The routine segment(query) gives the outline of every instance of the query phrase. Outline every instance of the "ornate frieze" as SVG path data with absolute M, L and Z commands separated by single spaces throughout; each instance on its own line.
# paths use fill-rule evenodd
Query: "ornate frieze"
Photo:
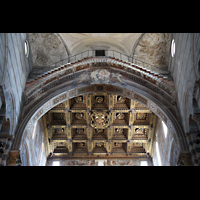
M 27 86 L 25 91 L 26 97 L 25 104 L 28 105 L 32 101 L 39 95 L 43 93 L 57 85 L 68 82 L 68 81 L 75 80 L 75 84 L 81 84 L 81 82 L 89 84 L 102 84 L 100 83 L 107 84 L 118 83 L 125 87 L 128 84 L 126 80 L 130 79 L 131 80 L 146 86 L 149 89 L 161 94 L 165 98 L 173 104 L 176 96 L 175 88 L 169 85 L 165 81 L 158 78 L 158 77 L 145 72 L 139 69 L 135 66 L 133 66 L 128 63 L 123 63 L 118 61 L 116 62 L 112 59 L 107 58 L 103 60 L 108 64 L 106 66 L 104 65 L 95 64 L 95 68 L 98 66 L 102 67 L 99 69 L 94 69 L 88 65 L 91 63 L 105 63 L 103 62 L 99 62 L 99 58 L 93 59 L 88 58 L 75 64 L 71 63 L 70 66 L 65 65 L 58 69 L 50 75 L 46 75 L 42 78 L 38 78 L 38 80 L 34 81 L 34 84 L 27 83 Z M 73 76 L 77 73 L 81 74 L 78 76 Z M 74 73 L 72 68 L 75 68 Z M 122 65 L 124 67 L 118 67 Z M 82 72 L 80 73 L 80 69 Z

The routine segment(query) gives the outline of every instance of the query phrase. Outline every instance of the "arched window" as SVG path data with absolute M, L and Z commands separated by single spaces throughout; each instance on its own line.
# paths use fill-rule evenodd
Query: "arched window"
M 167 135 L 168 129 L 164 122 L 162 121 L 163 128 L 165 137 L 166 139 Z
M 28 58 L 29 55 L 29 45 L 27 39 L 24 44 L 25 54 Z
M 173 38 L 171 45 L 171 56 L 174 57 L 175 53 L 175 42 Z
M 161 160 L 160 153 L 158 145 L 158 142 L 156 140 L 156 150 L 157 156 L 158 166 L 161 166 Z

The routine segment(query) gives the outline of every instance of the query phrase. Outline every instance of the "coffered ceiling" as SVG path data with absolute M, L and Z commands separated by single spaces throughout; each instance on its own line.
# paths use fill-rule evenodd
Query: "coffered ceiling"
M 90 95 L 82 95 L 66 101 L 58 105 L 52 109 L 44 116 L 47 122 L 49 142 L 48 146 L 50 159 L 60 157 L 68 159 L 75 158 L 83 159 L 88 158 L 137 158 L 145 158 L 152 153 L 152 149 L 156 120 L 157 116 L 143 105 L 131 99 L 119 95 L 115 95 L 104 93 L 94 93 Z

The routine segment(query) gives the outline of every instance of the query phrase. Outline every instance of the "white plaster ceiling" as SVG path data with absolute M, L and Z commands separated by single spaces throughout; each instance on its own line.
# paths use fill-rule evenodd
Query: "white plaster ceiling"
M 30 42 L 34 66 L 45 66 L 51 63 L 67 58 L 68 55 L 75 55 L 86 50 L 92 50 L 91 46 L 107 46 L 109 50 L 115 50 L 119 52 L 123 53 L 129 56 L 134 56 L 139 59 L 153 65 L 160 67 L 166 66 L 168 62 L 169 52 L 171 41 L 171 34 L 167 33 L 54 33 L 29 33 L 29 40 Z
M 82 51 L 89 49 L 91 50 L 90 46 L 97 45 L 106 45 L 111 47 L 107 50 L 111 50 L 115 49 L 122 53 L 127 54 L 125 55 L 130 55 L 133 47 L 135 43 L 142 33 L 60 33 L 61 36 L 70 50 L 71 55 L 74 55 Z

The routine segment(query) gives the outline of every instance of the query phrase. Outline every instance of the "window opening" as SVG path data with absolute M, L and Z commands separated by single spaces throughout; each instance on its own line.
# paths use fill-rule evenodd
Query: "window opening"
M 97 163 L 97 166 L 105 166 L 107 164 L 107 160 L 98 160 L 94 161 Z
M 95 56 L 105 56 L 105 50 L 95 50 Z
M 98 161 L 98 166 L 104 166 L 104 161 Z
M 25 55 L 28 57 L 29 53 L 29 47 L 27 39 L 24 44 L 25 51 Z
M 146 161 L 140 161 L 140 166 L 148 166 L 148 162 Z
M 168 129 L 164 122 L 162 121 L 163 128 L 165 137 L 166 139 L 167 135 Z
M 53 166 L 60 166 L 60 162 L 58 161 L 53 161 Z
M 156 142 L 156 150 L 157 154 L 158 166 L 161 166 L 161 161 L 159 149 L 158 144 L 158 142 Z
M 171 45 L 171 56 L 174 57 L 175 53 L 175 42 L 173 38 Z

